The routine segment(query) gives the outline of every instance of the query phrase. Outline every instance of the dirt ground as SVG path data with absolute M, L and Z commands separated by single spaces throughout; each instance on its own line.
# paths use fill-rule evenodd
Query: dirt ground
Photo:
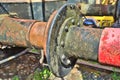
M 23 54 L 25 55 L 20 56 L 17 58 L 5 63 L 0 65 L 0 80 L 11 80 L 14 76 L 18 76 L 20 80 L 31 80 L 33 79 L 29 77 L 31 76 L 29 75 L 34 74 L 35 70 L 38 69 L 42 69 L 42 65 L 40 63 L 39 65 L 39 60 L 41 56 L 37 54 L 33 54 L 28 52 L 28 53 Z M 56 77 L 52 74 L 49 78 L 49 80 L 112 80 L 111 76 L 111 72 L 103 70 L 98 70 L 95 68 L 87 66 L 82 65 L 78 65 L 76 64 L 72 71 L 66 76 L 63 79 Z M 13 48 L 12 52 L 10 51 L 12 50 L 2 51 L 0 49 L 0 59 L 3 59 L 5 55 L 6 56 L 10 56 L 9 52 L 10 53 L 12 53 L 11 55 L 12 55 L 17 52 L 18 51 L 24 50 L 22 49 L 17 49 L 17 51 L 14 49 Z M 7 54 L 2 54 L 5 53 Z

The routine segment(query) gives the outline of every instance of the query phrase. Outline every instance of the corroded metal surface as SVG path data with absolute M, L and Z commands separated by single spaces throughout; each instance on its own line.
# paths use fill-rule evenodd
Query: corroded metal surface
M 109 71 L 118 72 L 120 73 L 120 69 L 117 67 L 112 66 L 102 65 L 94 61 L 90 61 L 79 59 L 78 59 L 76 63 L 79 64 L 88 66 L 92 66 L 92 67 L 101 69 Z M 94 63 L 94 64 L 93 65 L 93 63 Z M 114 68 L 115 68 L 115 69 L 114 70 Z
M 98 56 L 98 51 L 100 39 L 102 31 L 102 29 L 91 28 L 87 28 L 83 27 L 85 28 L 80 27 L 82 28 L 77 27 L 74 27 L 70 28 L 70 29 L 66 37 L 65 44 L 65 48 L 64 46 L 65 51 L 68 55 L 75 56 L 81 58 L 89 59 L 93 60 L 97 60 Z
M 46 22 L 39 22 L 35 20 L 31 20 L 19 19 L 11 18 L 2 16 L 1 18 L 0 16 L 1 21 L 0 28 L 1 32 L 0 30 L 0 42 L 3 44 L 11 45 L 15 45 L 25 47 L 29 47 L 33 46 L 36 47 L 43 48 L 43 40 L 45 32 L 46 26 Z
M 42 22 L 34 20 L 19 19 L 15 18 L 11 18 L 7 16 L 1 16 L 0 19 L 0 41 L 2 44 L 13 45 L 24 47 L 35 47 L 39 49 L 42 48 L 46 54 L 47 60 L 48 63 L 50 68 L 53 73 L 54 74 L 59 77 L 63 77 L 68 74 L 75 64 L 76 60 L 79 58 L 88 59 L 97 61 L 98 57 L 98 50 L 102 29 L 86 28 L 82 28 L 82 19 L 83 15 L 78 11 L 80 11 L 80 7 L 76 6 L 76 4 L 65 4 L 65 5 L 61 7 L 58 11 L 53 13 L 49 19 L 48 22 Z M 99 11 L 95 11 L 95 12 L 95 14 L 102 15 L 104 15 L 97 9 Z M 90 13 L 91 11 L 92 10 L 94 11 L 94 10 L 95 9 L 90 9 Z M 96 6 L 92 6 L 92 8 L 94 7 Z M 105 10 L 105 14 L 107 13 Z M 93 15 L 94 13 L 94 12 L 92 13 Z
M 29 40 L 31 44 L 37 47 L 42 48 L 43 48 L 44 41 L 44 37 L 46 26 L 46 22 L 36 22 L 33 26 L 33 28 L 32 26 L 29 32 Z
M 77 7 L 76 8 L 75 4 L 66 4 L 62 6 L 57 12 L 57 13 L 54 18 L 51 24 L 49 25 L 51 26 L 49 32 L 48 32 L 47 47 L 47 60 L 51 70 L 53 73 L 54 74 L 57 76 L 62 77 L 66 75 L 68 74 L 66 73 L 70 73 L 69 72 L 73 67 L 75 63 L 76 59 L 75 59 L 72 57 L 69 61 L 68 59 L 68 63 L 70 60 L 70 64 L 65 64 L 67 61 L 67 59 L 65 61 L 62 59 L 60 59 L 60 57 L 65 58 L 67 58 L 64 54 L 66 53 L 59 53 L 59 49 L 58 49 L 61 45 L 58 41 L 58 37 L 60 34 L 59 32 L 61 27 L 65 21 L 67 19 L 71 18 L 71 17 L 76 19 L 75 25 L 76 24 L 77 24 L 79 18 L 79 14 L 78 10 L 79 11 Z M 73 23 L 74 25 L 74 21 L 71 21 L 70 25 L 71 24 Z
M 48 23 L 47 21 L 47 25 L 45 31 L 44 40 L 43 40 L 45 45 L 44 46 L 44 53 L 47 53 L 46 49 L 47 51 L 47 45 L 48 35 L 50 27 L 51 24 L 57 12 L 58 11 L 54 11 L 49 18 Z
M 28 31 L 28 29 L 31 25 L 32 27 L 32 24 L 36 21 L 29 21 L 17 19 L 6 17 L 1 17 L 0 20 L 1 18 L 0 31 L 0 42 L 3 44 L 15 45 L 22 46 L 27 46 L 26 42 L 26 38 L 27 36 L 26 35 Z

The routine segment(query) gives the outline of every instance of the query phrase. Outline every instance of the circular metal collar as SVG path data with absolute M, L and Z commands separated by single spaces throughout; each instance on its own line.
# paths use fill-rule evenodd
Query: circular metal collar
M 63 34 L 63 29 L 65 29 L 65 26 L 62 25 L 65 24 L 63 25 L 67 24 L 66 20 L 69 21 L 71 20 L 70 24 L 75 25 L 77 25 L 79 22 L 79 17 L 80 15 L 79 10 L 76 5 L 77 4 L 73 4 L 69 3 L 70 4 L 66 4 L 61 7 L 57 12 L 50 25 L 49 31 L 48 32 L 48 36 L 46 49 L 47 55 L 46 53 L 47 61 L 51 70 L 54 75 L 59 77 L 63 77 L 68 74 L 73 67 L 76 61 L 76 57 L 75 60 L 73 57 L 72 61 L 70 58 L 69 60 L 67 56 L 64 51 L 64 45 L 63 47 L 63 48 L 59 48 L 62 47 L 61 37 L 63 35 L 62 32 Z M 64 42 L 62 43 L 64 44 Z

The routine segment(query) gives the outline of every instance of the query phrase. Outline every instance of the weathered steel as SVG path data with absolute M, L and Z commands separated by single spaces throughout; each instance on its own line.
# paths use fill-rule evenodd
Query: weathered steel
M 11 18 L 7 16 L 0 16 L 0 41 L 2 44 L 13 45 L 24 47 L 30 47 L 43 48 L 45 54 L 47 58 L 47 61 L 51 70 L 53 73 L 54 74 L 59 77 L 62 77 L 68 74 L 75 64 L 76 60 L 79 58 L 90 60 L 94 60 L 96 61 L 98 60 L 98 56 L 99 44 L 101 36 L 103 29 L 92 28 L 88 28 L 82 27 L 83 19 L 83 15 L 78 11 L 80 11 L 80 7 L 76 6 L 76 4 L 64 4 L 56 13 L 56 11 L 51 15 L 48 21 L 49 22 L 42 22 L 35 20 L 20 19 L 16 18 Z M 94 13 L 99 15 L 102 13 L 98 14 L 99 12 L 100 11 Z M 91 8 L 90 11 L 92 10 Z
M 79 19 L 79 15 L 78 8 L 74 5 L 76 4 L 67 4 L 65 5 L 57 11 L 57 13 L 55 12 L 51 15 L 48 21 L 49 22 L 41 22 L 34 20 L 21 19 L 15 18 L 11 18 L 7 16 L 1 16 L 0 19 L 0 31 L 1 29 L 0 36 L 0 41 L 2 44 L 13 45 L 25 47 L 32 47 L 43 48 L 45 53 L 47 53 L 46 56 L 47 56 L 47 60 L 49 64 L 51 69 L 55 75 L 60 77 L 65 75 L 71 70 L 75 63 L 76 59 L 72 58 L 67 61 L 68 62 L 64 61 L 64 54 L 62 55 L 63 54 L 56 55 L 56 51 L 55 53 L 54 51 L 57 47 L 56 39 L 58 36 L 58 32 L 63 24 L 65 20 L 70 18 L 70 24 L 74 25 L 75 23 L 77 26 Z M 60 63 L 59 61 L 59 57 L 61 57 Z M 64 63 L 68 63 L 67 65 Z M 54 52 L 54 54 L 52 53 Z M 70 65 L 69 63 L 70 61 Z
M 77 58 L 71 57 L 71 59 L 67 59 L 67 56 L 63 54 L 66 54 L 58 51 L 62 50 L 58 47 L 61 47 L 61 44 L 59 42 L 60 39 L 58 39 L 58 35 L 59 36 L 62 34 L 58 32 L 60 31 L 62 26 L 64 27 L 62 28 L 66 27 L 63 25 L 67 22 L 65 21 L 68 20 L 72 18 L 73 19 L 71 22 L 71 19 L 69 24 L 76 24 L 76 26 L 79 20 L 79 16 L 80 14 L 78 9 L 75 4 L 66 4 L 62 6 L 57 12 L 55 16 L 50 25 L 50 28 L 48 34 L 47 44 L 46 53 L 48 54 L 46 54 L 48 65 L 49 63 L 50 68 L 54 75 L 55 74 L 57 76 L 62 77 L 68 74 L 69 72 L 73 67 L 75 63 L 76 59 Z
M 68 4 L 63 6 L 58 10 L 58 11 L 53 20 L 51 23 L 49 32 L 48 33 L 47 46 L 46 50 L 47 54 L 47 60 L 51 70 L 56 76 L 61 77 L 65 76 L 72 68 L 77 59 L 81 58 L 87 60 L 98 61 L 99 55 L 98 57 L 99 47 L 100 40 L 103 30 L 103 29 L 94 28 L 80 27 L 83 25 L 81 24 L 83 20 L 82 19 L 83 15 L 80 14 L 82 13 L 79 13 L 80 8 L 77 6 L 73 4 Z M 105 14 L 111 15 L 106 12 L 104 14 L 104 10 L 103 13 L 103 14 L 100 14 L 96 13 L 96 15 L 103 15 L 107 15 Z M 93 10 L 91 8 L 90 12 L 95 10 Z M 92 7 L 93 9 L 93 6 Z
M 6 44 L 15 45 L 15 44 L 19 46 L 27 46 L 26 41 L 26 35 L 28 31 L 29 26 L 30 26 L 35 22 L 33 21 L 30 22 L 29 20 L 29 22 L 24 20 L 17 19 L 6 17 L 0 17 L 1 20 L 0 23 L 1 21 L 0 26 L 0 40 L 2 44 Z
M 29 40 L 31 44 L 39 48 L 43 48 L 44 43 L 44 39 L 46 26 L 46 22 L 36 22 L 31 28 L 29 31 L 28 37 L 29 35 L 29 39 L 28 42 Z
M 81 59 L 78 59 L 76 63 L 77 64 L 81 64 L 79 65 L 83 64 L 82 65 L 90 66 L 94 68 L 97 68 L 109 71 L 118 72 L 120 72 L 120 71 L 119 67 L 110 66 L 106 65 L 102 65 L 94 61 L 90 61 Z
M 65 49 L 65 53 L 69 55 L 70 56 L 74 56 L 78 58 L 78 57 L 80 58 L 89 59 L 97 61 L 98 57 L 98 51 L 100 39 L 102 31 L 102 29 L 92 28 L 87 28 L 83 27 L 85 28 L 80 27 L 82 28 L 78 27 L 73 27 L 69 29 L 69 32 L 68 32 L 66 37 L 64 49 Z
M 46 26 L 46 22 L 40 22 L 35 20 L 31 20 L 19 19 L 11 18 L 3 16 L 1 16 L 0 19 L 1 19 L 0 22 L 0 42 L 3 44 L 11 45 L 15 45 L 25 47 L 29 47 L 33 46 L 41 48 L 43 48 L 43 40 Z

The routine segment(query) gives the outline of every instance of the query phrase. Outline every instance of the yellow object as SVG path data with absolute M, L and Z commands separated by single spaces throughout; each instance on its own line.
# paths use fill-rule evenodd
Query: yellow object
M 102 3 L 103 5 L 107 5 L 110 4 L 115 5 L 116 1 L 117 0 L 103 0 Z
M 108 4 L 108 0 L 103 0 L 102 3 L 102 4 L 107 5 Z
M 86 18 L 91 18 L 95 20 L 97 25 L 97 26 L 102 27 L 111 27 L 114 22 L 114 20 L 113 16 L 86 16 Z

